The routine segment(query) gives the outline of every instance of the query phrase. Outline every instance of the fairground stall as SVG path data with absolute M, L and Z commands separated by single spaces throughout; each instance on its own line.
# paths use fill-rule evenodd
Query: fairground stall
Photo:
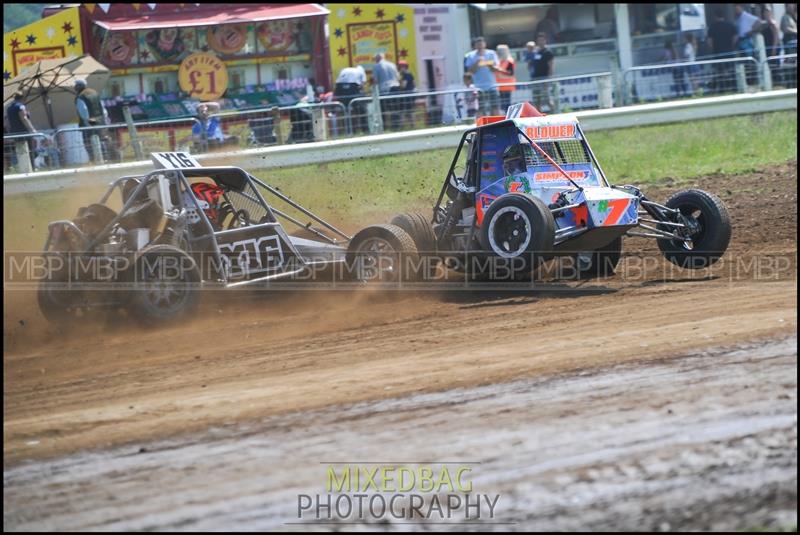
M 78 9 L 86 51 L 111 70 L 111 77 L 101 94 L 112 124 L 125 122 L 124 107 L 129 108 L 133 121 L 152 123 L 151 127 L 137 126 L 141 144 L 175 148 L 190 143 L 198 103 L 212 101 L 219 103 L 221 113 L 295 105 L 317 88 L 330 88 L 330 70 L 324 26 L 328 10 L 317 4 L 81 4 Z M 244 140 L 253 135 L 249 119 L 243 115 L 239 121 L 229 118 L 224 121 L 225 138 Z M 131 150 L 127 132 L 120 130 L 119 148 Z M 45 8 L 43 15 L 52 15 L 71 6 L 62 5 Z M 183 124 L 176 124 L 175 119 L 186 118 Z

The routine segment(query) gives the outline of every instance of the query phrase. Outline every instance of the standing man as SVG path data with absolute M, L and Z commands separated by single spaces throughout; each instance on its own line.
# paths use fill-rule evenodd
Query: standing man
M 530 41 L 526 43 L 526 50 L 523 54 L 523 58 L 527 65 L 529 74 L 529 78 L 532 80 L 534 76 L 534 56 L 536 49 L 536 45 L 535 41 Z
M 36 129 L 32 124 L 30 120 L 30 115 L 24 103 L 24 96 L 22 92 L 16 91 L 13 97 L 13 102 L 7 107 L 7 115 L 10 135 L 31 134 L 36 133 Z M 27 145 L 30 157 L 33 157 L 34 147 L 33 138 L 28 138 L 24 140 Z M 12 153 L 12 159 L 16 159 L 16 149 Z
M 88 88 L 85 80 L 79 78 L 75 80 L 74 88 L 76 96 L 75 102 L 81 128 L 91 126 L 98 126 L 106 124 L 107 113 L 97 92 L 93 88 Z M 82 132 L 86 149 L 93 163 L 101 163 L 96 160 L 91 140 L 93 135 L 99 136 L 101 143 L 101 151 L 107 155 L 109 137 L 107 129 L 89 129 Z
M 737 33 L 737 29 L 735 25 L 725 19 L 724 12 L 720 6 L 715 6 L 713 12 L 713 22 L 709 25 L 707 37 L 714 58 L 720 59 L 733 57 Z M 730 91 L 735 85 L 733 66 L 726 63 L 718 63 L 713 65 L 714 75 L 711 88 L 713 93 L 721 93 Z
M 373 71 L 373 78 L 378 87 L 380 95 L 384 96 L 400 90 L 399 74 L 396 65 L 385 58 L 385 54 L 381 53 L 377 53 L 374 58 L 375 64 Z M 392 129 L 396 129 L 399 118 L 394 113 L 399 103 L 397 99 L 380 100 L 383 124 L 387 126 L 387 113 L 391 116 Z
M 474 49 L 466 56 L 464 64 L 466 71 L 472 74 L 474 84 L 482 93 L 480 97 L 480 105 L 481 113 L 488 115 L 500 115 L 499 104 L 499 95 L 496 85 L 495 72 L 499 70 L 499 62 L 496 53 L 492 50 L 486 48 L 486 40 L 482 37 L 477 37 L 473 43 Z
M 791 54 L 796 53 L 797 47 L 797 4 L 785 4 L 785 12 L 781 18 L 780 29 L 783 35 L 784 54 Z
M 30 120 L 30 115 L 24 103 L 24 96 L 22 92 L 18 91 L 14 93 L 12 104 L 7 107 L 7 116 L 11 135 L 17 134 L 36 133 L 36 129 L 32 124 Z
M 334 91 L 334 98 L 342 103 L 345 107 L 349 109 L 349 104 L 353 99 L 365 96 L 363 91 L 367 80 L 365 69 L 360 65 L 353 67 L 346 67 L 341 70 L 336 80 Z M 352 106 L 353 118 L 353 128 L 355 132 L 368 132 L 366 117 L 365 107 L 362 102 L 357 102 Z
M 531 77 L 533 81 L 544 80 L 552 76 L 554 72 L 554 54 L 547 47 L 547 35 L 541 31 L 537 36 L 536 42 L 537 46 L 530 58 L 531 72 Z M 551 83 L 542 82 L 533 85 L 533 97 L 535 106 L 541 111 L 545 111 L 549 113 L 554 113 L 555 109 Z
M 400 80 L 399 90 L 403 93 L 413 93 L 416 89 L 414 76 L 409 70 L 409 65 L 407 61 L 403 60 L 398 62 L 398 66 L 400 73 Z M 412 126 L 414 121 L 413 112 L 415 97 L 411 96 L 400 99 L 398 107 L 400 118 L 400 122 L 401 126 L 406 127 Z
M 737 44 L 738 50 L 742 51 L 748 56 L 753 56 L 754 50 L 754 44 L 752 38 L 754 34 L 760 32 L 761 26 L 759 18 L 747 11 L 745 4 L 735 4 L 735 18 L 737 30 Z
M 559 33 L 558 10 L 556 6 L 552 6 L 547 10 L 546 17 L 539 22 L 536 28 L 536 34 L 544 33 L 546 36 L 549 42 L 556 42 L 559 38 Z

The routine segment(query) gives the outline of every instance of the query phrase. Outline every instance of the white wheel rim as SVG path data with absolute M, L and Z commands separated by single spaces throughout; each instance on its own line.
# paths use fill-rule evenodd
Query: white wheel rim
M 363 280 L 379 280 L 384 279 L 384 274 L 387 274 L 389 279 L 393 278 L 395 271 L 395 257 L 397 253 L 394 248 L 387 240 L 377 237 L 365 239 L 365 241 L 357 247 L 358 277 Z
M 528 217 L 522 209 L 513 206 L 509 206 L 500 209 L 494 214 L 489 224 L 488 233 L 489 245 L 494 253 L 503 258 L 514 258 L 526 251 L 531 240 L 532 232 L 532 226 Z M 495 234 L 501 230 L 498 227 L 498 222 L 508 218 L 506 214 L 510 214 L 514 221 L 523 221 L 525 236 L 523 241 L 512 251 L 510 244 L 507 240 L 502 240 Z

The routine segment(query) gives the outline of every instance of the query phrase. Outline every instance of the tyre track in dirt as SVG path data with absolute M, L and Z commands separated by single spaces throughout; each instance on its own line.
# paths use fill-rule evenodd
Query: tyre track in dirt
M 150 331 L 128 326 L 90 326 L 67 333 L 42 324 L 18 292 L 7 302 L 4 369 L 4 459 L 8 463 L 153 440 L 300 410 L 549 375 L 618 364 L 668 358 L 707 346 L 786 335 L 796 331 L 796 162 L 733 177 L 711 176 L 695 180 L 696 185 L 720 193 L 729 205 L 734 225 L 733 242 L 724 262 L 706 274 L 669 268 L 660 259 L 644 276 L 635 270 L 639 255 L 657 254 L 653 243 L 629 239 L 621 276 L 589 283 L 547 283 L 522 292 L 458 291 L 374 294 L 367 292 L 278 292 L 271 295 L 212 294 L 198 318 L 183 325 Z M 769 276 L 739 267 L 766 254 L 786 262 Z M 665 198 L 664 191 L 654 191 L 653 198 Z
M 626 364 L 568 374 L 289 413 L 164 441 L 18 465 L 4 472 L 4 525 L 5 529 L 132 530 L 200 530 L 353 529 L 352 525 L 314 525 L 314 513 L 297 517 L 298 494 L 324 494 L 326 471 L 332 461 L 363 462 L 394 459 L 409 462 L 472 461 L 470 478 L 474 492 L 499 496 L 494 516 L 477 526 L 464 523 L 464 510 L 446 522 L 459 529 L 570 530 L 727 530 L 785 528 L 796 525 L 797 481 L 797 340 L 794 336 L 778 341 L 711 350 L 655 362 Z M 370 530 L 443 529 L 420 519 L 387 517 L 385 522 L 370 518 Z

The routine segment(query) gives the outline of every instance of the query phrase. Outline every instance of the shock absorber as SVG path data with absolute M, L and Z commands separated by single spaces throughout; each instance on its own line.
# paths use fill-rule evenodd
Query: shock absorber
M 451 202 L 448 205 L 443 223 L 440 229 L 440 234 L 438 238 L 439 243 L 445 243 L 451 236 L 456 225 L 460 219 L 462 211 L 465 205 L 467 195 L 460 190 L 455 199 Z

